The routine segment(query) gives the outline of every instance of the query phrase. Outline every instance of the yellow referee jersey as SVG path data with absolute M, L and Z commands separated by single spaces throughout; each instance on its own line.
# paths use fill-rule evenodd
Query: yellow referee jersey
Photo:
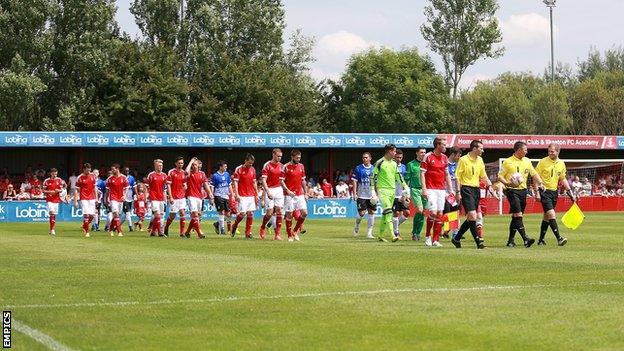
M 514 173 L 519 173 L 523 175 L 524 181 L 520 185 L 516 187 L 510 186 L 506 187 L 509 189 L 527 189 L 527 180 L 529 176 L 535 176 L 537 173 L 535 169 L 532 165 L 530 161 L 526 156 L 521 159 L 519 159 L 513 155 L 512 156 L 504 160 L 499 175 L 509 182 L 511 178 Z
M 459 184 L 463 186 L 479 187 L 480 178 L 487 177 L 483 160 L 479 155 L 475 160 L 468 153 L 459 159 L 455 175 Z
M 565 163 L 558 158 L 555 160 L 553 160 L 549 157 L 545 157 L 539 161 L 536 167 L 536 171 L 541 177 L 546 189 L 556 191 L 558 188 L 559 181 L 565 179 L 567 173 Z

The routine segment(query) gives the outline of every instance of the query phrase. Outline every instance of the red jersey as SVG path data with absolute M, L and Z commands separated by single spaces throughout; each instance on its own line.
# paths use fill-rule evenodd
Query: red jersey
M 107 179 L 106 184 L 106 188 L 108 189 L 109 199 L 110 201 L 114 201 L 123 202 L 125 199 L 125 190 L 129 185 L 126 176 L 122 174 L 116 176 L 112 175 Z
M 46 201 L 53 203 L 61 203 L 60 192 L 65 184 L 65 183 L 61 178 L 57 177 L 53 179 L 49 178 L 45 179 L 43 183 L 43 189 L 47 191 L 54 190 L 60 191 L 53 194 L 46 194 Z
M 304 165 L 300 163 L 295 164 L 295 163 L 290 162 L 285 165 L 283 170 L 285 182 L 287 188 L 298 196 L 303 194 L 303 189 L 302 182 L 306 178 Z
M 193 197 L 201 199 L 205 198 L 203 191 L 204 185 L 208 180 L 204 172 L 202 171 L 195 172 L 190 172 L 187 178 L 187 184 L 186 197 Z
M 79 196 L 81 200 L 96 200 L 96 178 L 94 174 L 91 173 L 87 175 L 81 174 L 79 175 L 76 181 L 76 186 L 79 190 Z
M 163 172 L 157 172 L 153 171 L 148 174 L 147 181 L 148 189 L 149 193 L 149 197 L 151 201 L 165 201 L 164 187 L 167 181 L 167 175 Z
M 185 170 L 178 170 L 174 168 L 169 171 L 167 177 L 167 183 L 171 188 L 171 192 L 173 199 L 184 199 L 186 195 L 185 185 L 187 176 Z
M 146 210 L 145 194 L 141 193 L 137 193 L 136 198 L 134 202 L 134 209 L 136 214 L 144 214 Z
M 280 180 L 284 180 L 283 165 L 281 162 L 274 163 L 271 161 L 267 161 L 264 165 L 262 169 L 262 177 L 267 179 L 266 181 L 268 188 L 272 188 L 281 187 Z
M 249 196 L 256 196 L 255 188 L 254 186 L 256 179 L 256 173 L 255 168 L 251 167 L 246 167 L 243 165 L 236 167 L 233 177 L 233 180 L 238 183 L 238 192 L 240 196 L 248 197 Z
M 448 157 L 444 154 L 437 156 L 432 152 L 430 152 L 425 155 L 423 160 L 421 163 L 421 172 L 424 172 L 425 176 L 425 184 L 428 189 L 446 190 L 446 176 L 448 164 Z

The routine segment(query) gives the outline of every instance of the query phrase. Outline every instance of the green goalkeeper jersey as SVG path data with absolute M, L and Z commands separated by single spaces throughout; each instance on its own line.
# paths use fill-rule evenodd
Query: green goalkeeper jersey
M 422 189 L 421 178 L 421 173 L 420 166 L 421 162 L 416 159 L 412 161 L 407 164 L 407 170 L 406 174 L 405 179 L 410 188 L 417 189 Z
M 375 184 L 377 188 L 394 189 L 396 188 L 397 183 L 401 184 L 405 187 L 407 186 L 403 178 L 399 172 L 397 164 L 394 160 L 389 160 L 382 158 L 375 163 L 373 173 L 374 184 Z

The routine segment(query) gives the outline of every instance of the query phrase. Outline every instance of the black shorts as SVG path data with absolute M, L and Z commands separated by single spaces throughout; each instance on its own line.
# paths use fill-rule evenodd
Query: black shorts
M 133 203 L 133 202 L 124 201 L 123 203 L 123 207 L 122 212 L 125 213 L 130 212 L 132 211 Z
M 543 190 L 545 191 L 540 190 L 540 195 L 541 199 L 540 199 L 543 209 L 544 213 L 550 210 L 554 210 L 556 207 L 558 197 L 558 193 L 557 191 L 549 190 Z
M 404 203 L 402 202 L 400 198 L 395 198 L 393 204 L 393 211 L 396 212 L 400 212 L 404 211 L 409 210 L 409 207 L 406 207 Z
M 463 207 L 466 212 L 472 211 L 476 211 L 479 207 L 480 193 L 480 189 L 477 187 L 465 186 L 461 186 L 461 203 Z
M 367 210 L 374 211 L 376 210 L 377 206 L 372 204 L 371 200 L 370 199 L 366 199 L 358 198 L 357 201 L 357 208 L 358 212 L 367 211 Z
M 218 196 L 214 199 L 216 211 L 219 212 L 223 211 L 228 212 L 230 211 L 230 208 L 229 199 L 225 199 L 221 197 Z
M 510 205 L 510 213 L 524 213 L 526 206 L 527 189 L 508 189 L 504 192 Z

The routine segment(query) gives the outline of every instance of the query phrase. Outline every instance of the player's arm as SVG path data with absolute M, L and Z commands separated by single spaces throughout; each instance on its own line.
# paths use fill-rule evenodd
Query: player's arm
M 258 192 L 259 194 L 257 180 L 254 179 L 253 183 L 255 192 L 255 196 L 254 196 L 256 204 L 258 201 Z M 265 182 L 264 182 L 265 184 L 267 183 Z M 269 195 L 268 193 L 267 196 Z
M 447 169 L 445 171 L 445 179 L 447 184 L 448 190 L 449 188 L 450 193 L 456 194 L 456 190 L 454 186 L 453 185 L 450 174 L 447 167 Z
M 172 187 L 172 182 L 170 178 L 168 177 L 166 182 L 167 196 L 169 198 L 169 202 L 172 204 L 173 204 Z
M 266 180 L 267 180 L 267 176 L 266 175 L 262 175 L 261 178 L 261 186 L 264 192 L 269 199 L 273 199 L 273 196 L 269 193 L 268 188 L 268 186 Z M 255 182 L 256 184 L 256 189 L 257 187 L 257 182 Z M 257 193 L 258 193 L 257 189 L 256 192 Z
M 234 179 L 232 185 L 233 193 L 237 201 L 240 201 L 240 197 L 238 189 L 238 180 L 236 179 Z
M 195 157 L 193 157 L 187 165 L 185 169 L 185 171 L 188 175 L 190 173 L 192 166 L 195 162 L 198 159 Z
M 286 192 L 286 194 L 292 197 L 294 196 L 294 192 L 293 192 L 289 189 L 288 188 L 286 184 L 284 179 L 280 179 L 280 185 L 282 189 Z
M 302 183 L 301 185 L 303 189 L 304 193 L 304 198 L 308 199 L 308 189 L 307 182 L 305 177 L 302 178 Z
M 428 197 L 428 193 L 426 184 L 425 177 L 426 169 L 423 169 L 422 165 L 421 167 L 421 172 L 420 176 L 421 182 L 422 192 L 422 196 L 426 198 Z
M 74 194 L 74 200 L 73 198 L 74 206 L 78 207 L 77 206 L 79 198 L 80 188 L 80 186 L 78 180 L 76 183 L 76 190 Z
M 506 162 L 508 161 L 504 160 L 501 166 L 501 169 L 498 175 L 498 180 L 503 186 L 508 187 L 511 185 L 511 182 L 508 182 L 506 178 L 507 178 L 509 172 L 506 166 Z
M 358 181 L 357 174 L 354 172 L 352 177 L 351 180 L 353 192 L 352 195 L 353 200 L 356 200 L 357 196 L 357 183 Z M 356 170 L 357 172 L 357 169 Z
M 203 181 L 203 186 L 206 191 L 207 195 L 209 199 L 213 200 L 214 198 L 213 191 L 212 193 L 211 188 L 207 179 L 205 179 L 204 183 Z

